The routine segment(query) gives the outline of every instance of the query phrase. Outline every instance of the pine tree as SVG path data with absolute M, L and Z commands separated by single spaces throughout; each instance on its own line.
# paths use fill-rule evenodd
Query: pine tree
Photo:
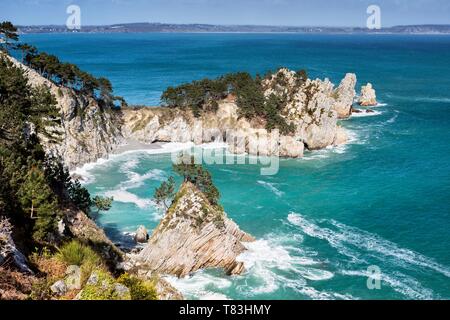
M 173 177 L 170 177 L 167 182 L 163 182 L 160 187 L 155 190 L 155 192 L 154 197 L 157 204 L 159 205 L 163 204 L 167 210 L 169 207 L 168 201 L 171 201 L 175 196 L 175 181 Z
M 32 166 L 30 170 L 27 173 L 18 193 L 19 200 L 24 211 L 25 212 L 29 213 L 29 218 L 35 221 L 33 232 L 33 238 L 37 241 L 41 241 L 45 239 L 47 235 L 55 229 L 56 223 L 56 219 L 58 215 L 58 204 L 50 187 L 48 186 L 46 178 L 43 171 L 36 166 Z

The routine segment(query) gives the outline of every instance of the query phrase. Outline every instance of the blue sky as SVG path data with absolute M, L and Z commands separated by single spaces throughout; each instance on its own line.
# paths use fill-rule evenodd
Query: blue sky
M 214 24 L 254 24 L 303 26 L 308 25 L 319 26 L 365 26 L 367 17 L 366 10 L 369 4 L 376 4 L 380 6 L 382 11 L 382 26 L 388 26 L 406 24 L 450 24 L 450 0 L 271 0 L 76 0 L 0 0 L 0 20 L 10 20 L 16 24 L 64 24 L 67 18 L 66 9 L 69 4 L 78 4 L 82 11 L 82 25 L 94 25 L 133 22 L 205 23 Z

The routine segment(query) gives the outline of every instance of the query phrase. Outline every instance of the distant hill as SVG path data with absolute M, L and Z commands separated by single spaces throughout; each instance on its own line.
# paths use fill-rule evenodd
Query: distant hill
M 408 34 L 450 34 L 450 25 L 415 25 L 397 26 L 386 28 L 379 30 L 370 30 L 366 28 L 354 27 L 317 27 L 273 26 L 245 25 L 220 25 L 198 24 L 178 24 L 156 23 L 129 23 L 125 24 L 118 24 L 98 26 L 83 26 L 80 31 L 72 31 L 61 25 L 23 26 L 19 26 L 20 33 L 65 33 L 74 32 L 97 33 L 134 33 L 157 32 L 181 32 L 204 33 L 220 32 L 239 33 L 336 33 L 341 34 L 364 33 L 385 33 Z

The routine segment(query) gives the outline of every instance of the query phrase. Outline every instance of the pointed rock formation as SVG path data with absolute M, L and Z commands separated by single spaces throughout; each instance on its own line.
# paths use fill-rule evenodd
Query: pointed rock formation
M 360 97 L 358 101 L 358 103 L 362 106 L 373 106 L 377 105 L 376 92 L 373 88 L 372 84 L 368 83 L 366 86 L 362 86 L 361 91 Z
M 348 73 L 341 82 L 339 86 L 335 91 L 336 101 L 334 105 L 334 109 L 338 114 L 338 118 L 343 119 L 348 118 L 351 114 L 352 107 L 356 94 L 355 88 L 357 80 L 355 74 Z
M 198 270 L 208 268 L 223 268 L 229 275 L 241 274 L 244 270 L 244 264 L 235 259 L 246 249 L 242 242 L 252 242 L 255 238 L 240 230 L 238 226 L 226 216 L 222 209 L 212 206 L 204 194 L 191 183 L 185 182 L 182 186 L 168 212 L 152 235 L 147 245 L 139 255 L 133 257 L 129 269 L 136 268 L 141 271 L 146 270 L 163 274 L 169 274 L 184 277 Z

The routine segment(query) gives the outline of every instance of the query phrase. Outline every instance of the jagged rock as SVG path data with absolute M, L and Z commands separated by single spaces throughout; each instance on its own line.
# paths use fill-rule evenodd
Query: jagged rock
M 120 126 L 120 114 L 106 110 L 102 110 L 96 100 L 92 97 L 80 93 L 68 88 L 57 85 L 43 77 L 33 70 L 13 58 L 8 56 L 13 63 L 24 71 L 28 79 L 28 83 L 33 87 L 44 86 L 48 87 L 55 98 L 60 112 L 61 124 L 52 126 L 50 131 L 60 133 L 60 137 L 61 143 L 55 143 L 54 139 L 50 139 L 44 135 L 40 135 L 39 137 L 46 153 L 53 156 L 61 158 L 70 170 L 87 163 L 94 162 L 100 158 L 107 157 L 122 141 Z
M 118 299 L 123 300 L 129 299 L 130 295 L 130 289 L 125 286 L 121 284 L 116 283 L 114 286 L 114 290 L 118 297 Z
M 144 226 L 139 226 L 137 230 L 134 238 L 137 243 L 143 243 L 147 242 L 148 238 L 149 238 L 147 230 Z
M 130 257 L 132 261 L 128 268 L 142 269 L 151 272 L 155 272 L 183 277 L 200 269 L 211 268 L 224 268 L 228 274 L 241 274 L 244 270 L 243 263 L 236 260 L 237 256 L 246 250 L 242 242 L 251 242 L 255 239 L 240 229 L 235 223 L 226 217 L 226 215 L 222 210 L 211 205 L 205 196 L 192 183 L 184 183 L 178 193 L 174 202 L 157 228 L 152 235 L 147 245 L 139 255 Z
M 50 288 L 53 293 L 59 296 L 63 295 L 67 293 L 68 288 L 66 284 L 63 280 L 58 280 L 60 281 L 55 282 Z
M 376 93 L 371 83 L 369 83 L 365 86 L 362 86 L 361 91 L 361 93 L 358 102 L 361 106 L 376 106 L 377 104 Z
M 95 285 L 97 284 L 99 280 L 99 276 L 97 272 L 92 272 L 86 283 L 88 285 Z
M 177 300 L 182 300 L 184 299 L 183 295 L 170 284 L 170 283 L 163 279 L 159 279 L 159 280 L 156 285 L 156 289 L 159 301 L 160 300 L 172 300 L 170 301 Z
M 58 221 L 57 225 L 57 229 L 58 233 L 60 236 L 64 236 L 65 235 L 66 227 L 66 226 L 63 219 L 62 219 Z
M 341 127 L 338 127 L 337 133 L 336 136 L 334 143 L 335 146 L 341 145 L 347 143 L 349 138 L 346 130 Z
M 82 285 L 82 277 L 81 270 L 79 266 L 71 265 L 73 266 L 69 266 L 66 270 L 66 273 L 67 277 L 65 279 L 65 284 L 67 285 L 67 289 L 70 290 L 77 290 L 81 289 Z
M 336 101 L 333 107 L 338 114 L 338 118 L 348 118 L 351 114 L 351 110 L 356 94 L 355 88 L 357 80 L 355 74 L 348 73 L 341 82 L 339 86 L 334 93 Z
M 20 252 L 15 243 L 12 237 L 12 233 L 13 227 L 8 219 L 0 217 L 0 266 L 7 262 L 11 264 L 11 266 L 16 268 L 22 272 L 33 274 L 33 272 L 28 266 L 26 257 Z
M 287 122 L 294 124 L 297 129 L 292 135 L 271 136 L 265 129 L 264 123 L 259 123 L 239 117 L 238 108 L 235 100 L 228 98 L 218 102 L 218 111 L 214 113 L 205 113 L 199 118 L 195 118 L 191 113 L 186 111 L 160 108 L 155 109 L 147 108 L 122 110 L 124 122 L 122 130 L 125 139 L 135 140 L 145 143 L 152 143 L 156 141 L 206 143 L 213 141 L 228 143 L 229 151 L 236 154 L 271 155 L 277 155 L 285 157 L 302 157 L 304 148 L 312 150 L 320 149 L 333 145 L 336 140 L 338 113 L 340 117 L 348 117 L 355 95 L 356 76 L 348 73 L 336 90 L 329 80 L 312 80 L 308 79 L 299 85 L 295 72 L 285 69 L 281 69 L 270 78 L 263 81 L 263 87 L 266 96 L 288 94 L 289 98 L 286 107 L 281 113 Z M 276 82 L 280 77 L 284 78 L 283 87 L 279 86 Z
M 60 110 L 61 124 L 51 128 L 52 132 L 60 132 L 62 142 L 57 143 L 45 136 L 40 137 L 47 155 L 59 156 L 70 169 L 107 157 L 127 141 L 135 140 L 140 143 L 169 142 L 192 142 L 196 144 L 223 141 L 228 143 L 230 152 L 268 156 L 303 157 L 302 147 L 312 150 L 321 149 L 334 144 L 337 132 L 337 117 L 344 118 L 349 116 L 355 93 L 356 76 L 348 73 L 335 91 L 330 80 L 308 79 L 299 84 L 296 73 L 287 69 L 281 69 L 270 78 L 263 81 L 265 94 L 288 95 L 289 101 L 281 114 L 287 122 L 295 125 L 297 129 L 294 133 L 275 139 L 258 140 L 261 135 L 260 131 L 265 129 L 264 123 L 239 117 L 236 99 L 228 98 L 218 102 L 218 112 L 206 112 L 199 118 L 194 117 L 191 111 L 165 108 L 123 108 L 120 112 L 108 110 L 102 111 L 95 99 L 78 93 L 71 89 L 59 86 L 46 79 L 33 70 L 23 65 L 12 57 L 10 60 L 25 71 L 32 86 L 46 85 L 55 97 Z M 233 140 L 229 136 L 236 137 L 242 133 L 245 138 L 238 138 L 239 145 L 235 145 Z M 276 83 L 280 77 L 284 78 L 283 85 Z
M 64 212 L 65 218 L 65 222 L 68 230 L 71 234 L 79 239 L 95 244 L 104 259 L 118 263 L 122 260 L 123 252 L 117 248 L 107 236 L 103 230 L 97 226 L 93 220 L 88 217 L 85 213 L 79 210 L 68 209 Z

